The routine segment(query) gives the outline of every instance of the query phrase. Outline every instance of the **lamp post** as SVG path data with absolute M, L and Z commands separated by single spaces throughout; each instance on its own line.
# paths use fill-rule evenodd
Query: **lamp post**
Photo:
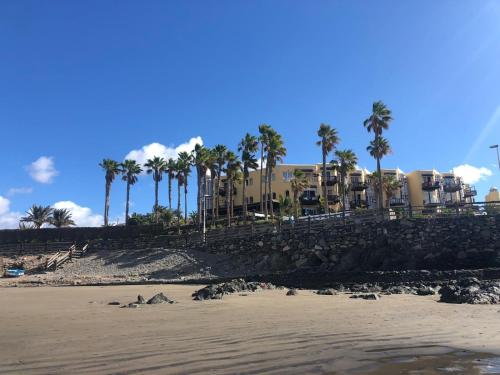
M 500 170 L 500 162 L 499 145 L 497 144 L 495 145 L 491 145 L 490 148 L 492 149 L 496 149 L 498 165 Z

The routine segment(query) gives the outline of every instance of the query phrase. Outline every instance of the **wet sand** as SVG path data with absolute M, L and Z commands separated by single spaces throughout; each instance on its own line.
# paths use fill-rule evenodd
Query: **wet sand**
M 285 290 L 262 291 L 244 296 L 232 295 L 220 300 L 199 302 L 191 300 L 190 295 L 198 286 L 151 285 L 143 286 L 0 288 L 0 374 L 300 374 L 308 373 L 343 374 L 373 374 L 410 373 L 427 374 L 442 373 L 436 367 L 461 366 L 469 371 L 445 373 L 479 373 L 473 361 L 486 360 L 490 355 L 500 356 L 500 306 L 456 305 L 437 303 L 435 296 L 423 297 L 403 295 L 384 296 L 380 301 L 352 300 L 347 295 L 331 296 L 318 296 L 309 291 L 300 291 L 298 296 L 285 296 Z M 179 302 L 171 305 L 150 305 L 131 310 L 107 305 L 109 301 L 133 302 L 139 293 L 147 298 L 160 291 Z

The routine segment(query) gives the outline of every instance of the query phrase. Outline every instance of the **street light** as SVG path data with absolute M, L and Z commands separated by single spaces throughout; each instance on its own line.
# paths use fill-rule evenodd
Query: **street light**
M 500 170 L 500 162 L 499 145 L 497 144 L 495 145 L 491 145 L 490 148 L 492 149 L 496 149 L 498 165 Z

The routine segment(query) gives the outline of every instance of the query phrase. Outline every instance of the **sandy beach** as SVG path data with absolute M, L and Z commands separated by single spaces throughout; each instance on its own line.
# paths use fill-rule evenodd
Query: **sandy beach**
M 0 337 L 0 374 L 295 374 L 310 373 L 341 374 L 390 373 L 384 362 L 387 358 L 408 358 L 431 354 L 440 356 L 462 350 L 500 355 L 500 307 L 490 305 L 457 305 L 438 303 L 436 295 L 424 297 L 405 295 L 384 296 L 380 301 L 352 300 L 348 295 L 320 296 L 302 289 L 297 296 L 285 296 L 285 290 L 269 290 L 239 295 L 224 296 L 224 300 L 192 301 L 190 295 L 198 286 L 151 285 L 143 286 L 1 288 L 0 293 L 1 332 Z M 133 302 L 139 294 L 149 297 L 161 291 L 178 302 L 174 304 L 141 306 L 135 310 L 108 305 L 110 301 Z

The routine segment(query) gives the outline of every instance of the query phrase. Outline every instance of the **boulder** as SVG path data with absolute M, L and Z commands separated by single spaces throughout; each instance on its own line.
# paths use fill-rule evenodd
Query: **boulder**
M 139 294 L 137 298 L 137 304 L 145 304 L 146 302 L 145 298 L 141 295 Z
M 108 305 L 120 305 L 122 304 L 118 301 L 111 301 L 113 302 L 109 302 Z
M 378 300 L 382 297 L 378 294 L 374 293 L 370 293 L 366 294 L 356 294 L 351 296 L 350 298 L 356 299 L 373 300 Z
M 170 303 L 170 304 L 174 303 L 174 301 L 169 299 L 169 298 L 162 293 L 155 294 L 152 298 L 147 301 L 147 304 L 157 304 Z
M 339 294 L 333 289 L 319 289 L 316 293 L 316 294 L 321 295 L 335 295 Z
M 421 287 L 416 290 L 416 294 L 422 296 L 430 295 L 434 295 L 436 294 L 436 290 L 434 288 L 430 287 Z
M 298 293 L 297 289 L 293 288 L 292 288 L 288 290 L 286 294 L 286 296 L 294 296 L 298 295 Z

